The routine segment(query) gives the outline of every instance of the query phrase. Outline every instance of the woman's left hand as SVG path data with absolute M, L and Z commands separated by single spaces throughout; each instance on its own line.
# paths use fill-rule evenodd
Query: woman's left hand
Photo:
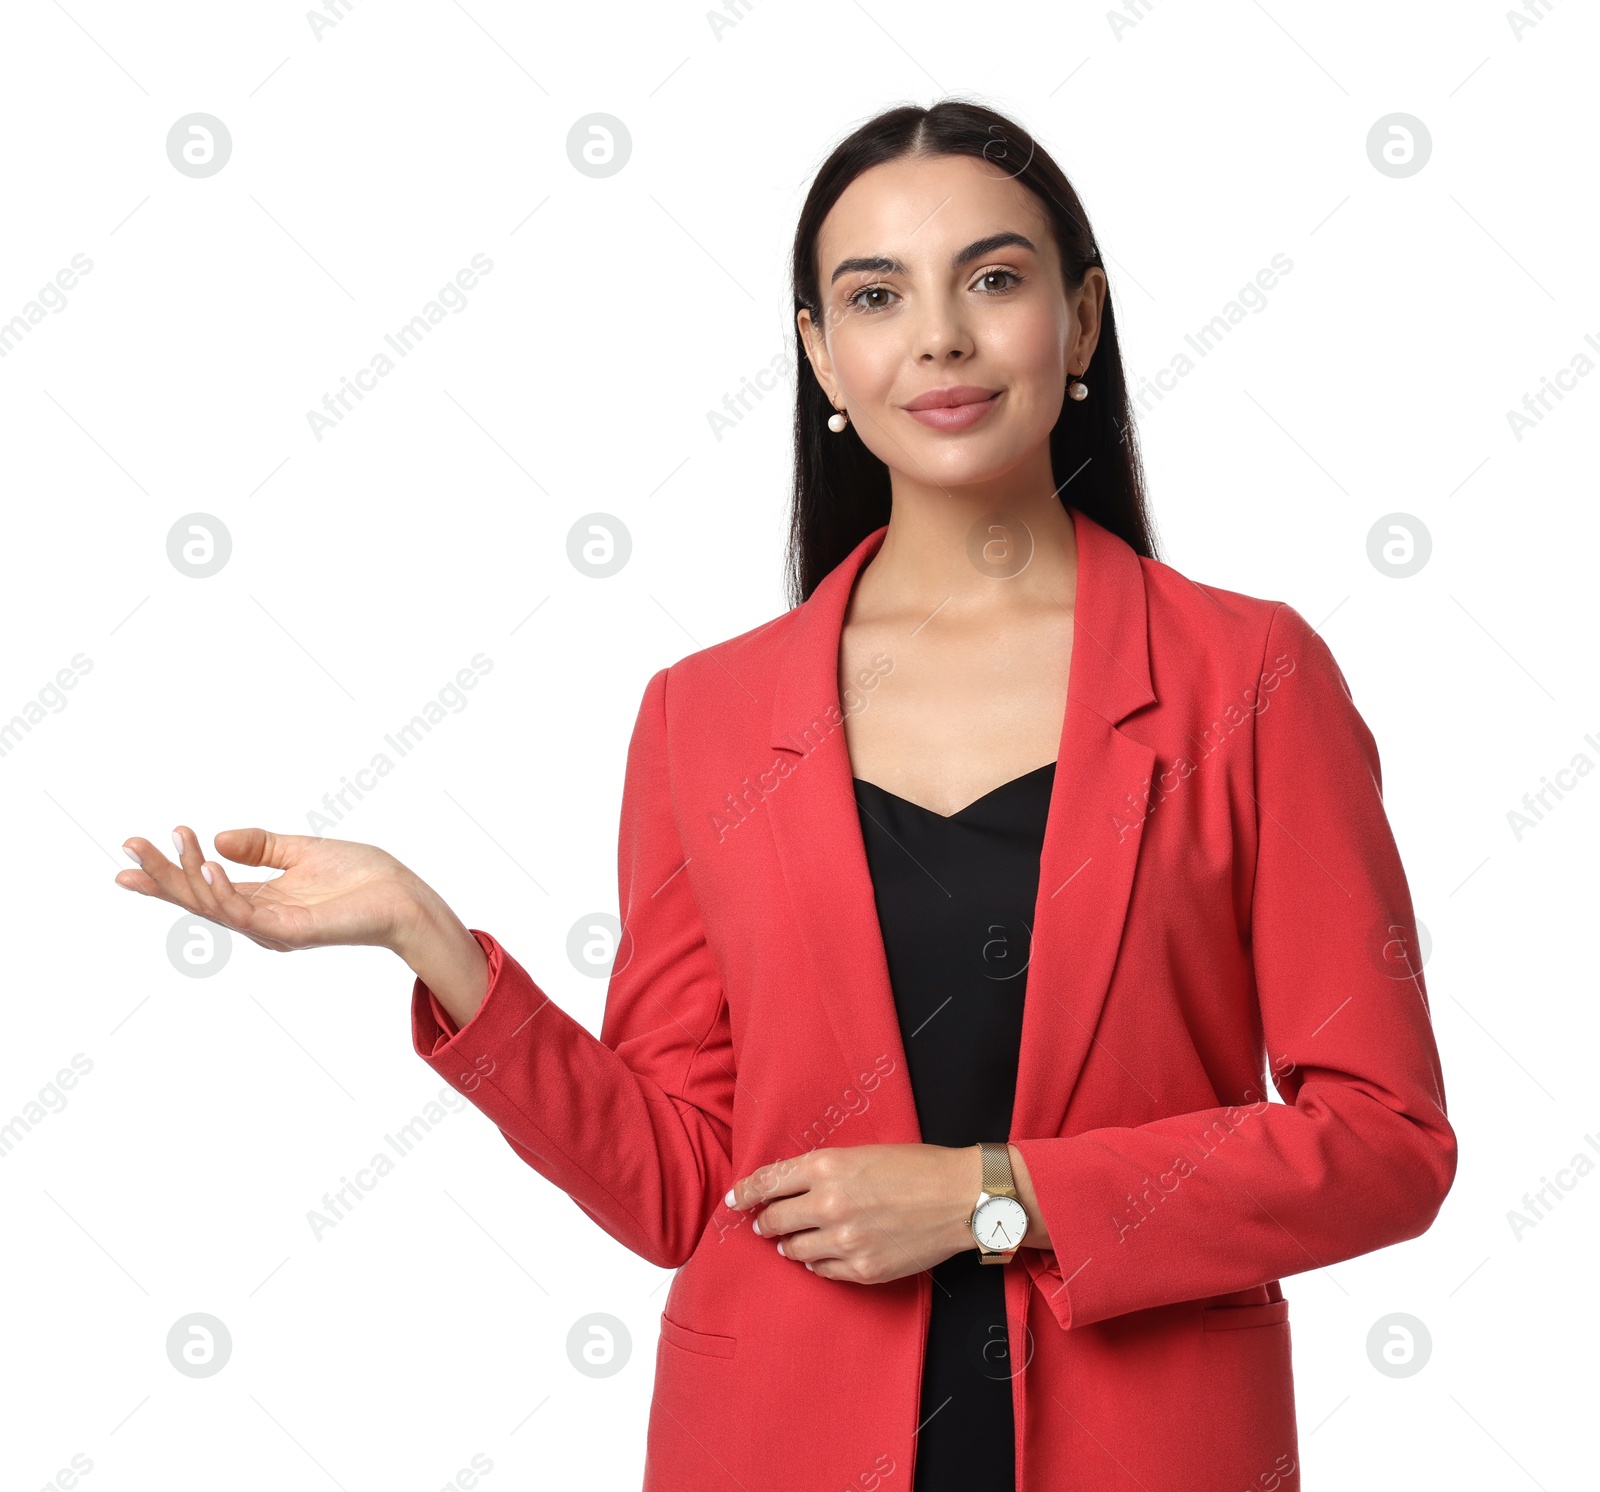
M 768 1165 L 735 1183 L 727 1204 L 736 1210 L 755 1212 L 752 1227 L 762 1237 L 775 1239 L 778 1251 L 826 1278 L 863 1283 L 881 1283 L 926 1270 L 963 1249 L 976 1247 L 967 1223 L 982 1186 L 981 1156 L 977 1145 L 958 1148 L 920 1144 L 875 1144 L 818 1150 Z

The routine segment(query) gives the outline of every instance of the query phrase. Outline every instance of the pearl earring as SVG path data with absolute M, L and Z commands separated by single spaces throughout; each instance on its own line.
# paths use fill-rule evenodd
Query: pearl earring
M 834 434 L 842 433 L 848 424 L 848 418 L 845 413 L 836 411 L 827 422 L 830 429 Z
M 1069 397 L 1076 401 L 1080 401 L 1086 398 L 1088 394 L 1088 386 L 1081 379 L 1080 375 L 1070 375 L 1066 388 Z

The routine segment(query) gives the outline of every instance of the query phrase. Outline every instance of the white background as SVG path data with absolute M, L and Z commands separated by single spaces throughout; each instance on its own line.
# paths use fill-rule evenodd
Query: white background
M 436 1489 L 486 1456 L 486 1486 L 637 1486 L 665 1274 L 623 1250 L 516 1156 L 475 1109 L 454 1111 L 320 1241 L 306 1215 L 443 1088 L 410 1048 L 410 970 L 381 949 L 270 954 L 241 938 L 213 978 L 185 978 L 166 956 L 174 909 L 115 887 L 124 837 L 258 824 L 289 833 L 478 652 L 494 664 L 462 709 L 328 832 L 388 847 L 509 948 L 562 1006 L 598 1030 L 605 986 L 568 960 L 568 930 L 615 903 L 616 826 L 628 729 L 654 670 L 780 613 L 791 406 L 788 382 L 717 439 L 707 414 L 792 345 L 786 256 L 807 182 L 836 140 L 883 107 L 970 93 L 1031 127 L 1077 185 L 1106 254 L 1131 376 L 1151 377 L 1278 252 L 1294 261 L 1267 302 L 1140 421 L 1164 559 L 1195 579 L 1291 603 L 1325 634 L 1381 747 L 1386 802 L 1432 951 L 1427 973 L 1461 1170 L 1435 1227 L 1411 1243 L 1289 1280 L 1306 1488 L 1574 1488 L 1590 1477 L 1598 1175 L 1584 1176 L 1519 1240 L 1507 1214 L 1600 1136 L 1593 953 L 1595 773 L 1517 839 L 1506 814 L 1580 753 L 1596 764 L 1594 376 L 1517 439 L 1506 414 L 1600 336 L 1594 281 L 1594 11 L 1563 0 L 1518 35 L 1500 4 L 1157 3 L 1119 35 L 1093 4 L 752 3 L 718 33 L 699 5 L 523 6 L 496 0 L 360 0 L 319 40 L 296 5 L 21 0 L 5 7 L 0 322 L 17 315 L 79 253 L 94 266 L 0 361 L 0 484 L 5 494 L 0 722 L 24 710 L 79 653 L 93 665 L 0 760 L 7 1040 L 0 1047 L 0 1123 L 33 1113 L 0 1150 L 4 1224 L 2 1483 L 38 1489 L 81 1455 L 89 1487 Z M 494 262 L 466 304 L 319 441 L 306 417 L 480 251 Z M 615 1377 L 588 1379 L 567 1361 L 567 1330 L 595 1310 L 628 1324 L 633 1358 Z M 568 530 L 596 510 L 627 525 L 633 558 L 614 579 L 587 579 L 567 561 Z M 192 1380 L 168 1365 L 166 1333 L 192 1311 L 219 1317 L 234 1344 L 223 1372 Z M 167 131 L 197 110 L 224 121 L 234 145 L 225 169 L 195 180 L 168 163 Z M 568 163 L 568 130 L 593 111 L 622 119 L 633 141 L 625 170 L 593 180 Z M 1421 1373 L 1391 1379 L 1368 1362 L 1368 1329 L 1396 1310 L 1425 1322 L 1433 1354 Z M 178 573 L 165 549 L 174 522 L 199 511 L 227 526 L 232 560 L 206 581 Z M 1422 119 L 1433 139 L 1427 167 L 1397 180 L 1369 163 L 1368 130 L 1394 111 Z M 1402 581 L 1368 561 L 1367 533 L 1387 513 L 1410 513 L 1432 534 L 1430 563 Z M 28 1108 L 78 1053 L 93 1068 L 48 1111 Z

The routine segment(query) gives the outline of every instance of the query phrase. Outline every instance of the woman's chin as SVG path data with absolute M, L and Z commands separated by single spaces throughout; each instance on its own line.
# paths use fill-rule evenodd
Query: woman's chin
M 1021 447 L 1008 440 L 973 442 L 958 446 L 946 436 L 916 443 L 906 442 L 896 461 L 889 463 L 907 483 L 925 485 L 935 485 L 948 489 L 983 486 L 1004 481 L 1027 459 L 1034 447 Z

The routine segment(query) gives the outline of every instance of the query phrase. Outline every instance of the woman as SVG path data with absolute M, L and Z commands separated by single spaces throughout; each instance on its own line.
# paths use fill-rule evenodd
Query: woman
M 1195 583 L 1153 557 L 1105 268 L 1085 214 L 1058 166 L 1014 123 L 971 103 L 888 111 L 845 139 L 818 173 L 793 250 L 799 376 L 790 611 L 651 677 L 629 746 L 621 816 L 619 887 L 624 923 L 599 1039 L 553 1004 L 494 936 L 468 927 L 409 869 L 374 847 L 239 829 L 216 835 L 219 854 L 286 873 L 237 887 L 184 827 L 176 865 L 143 838 L 119 884 L 178 903 L 274 948 L 383 943 L 411 967 L 416 1051 L 496 1122 L 515 1151 L 628 1248 L 676 1272 L 661 1320 L 646 1492 L 737 1488 L 1298 1488 L 1285 1275 L 1332 1264 L 1425 1231 L 1452 1183 L 1456 1161 L 1402 866 L 1382 807 L 1377 751 L 1326 645 L 1293 607 Z

